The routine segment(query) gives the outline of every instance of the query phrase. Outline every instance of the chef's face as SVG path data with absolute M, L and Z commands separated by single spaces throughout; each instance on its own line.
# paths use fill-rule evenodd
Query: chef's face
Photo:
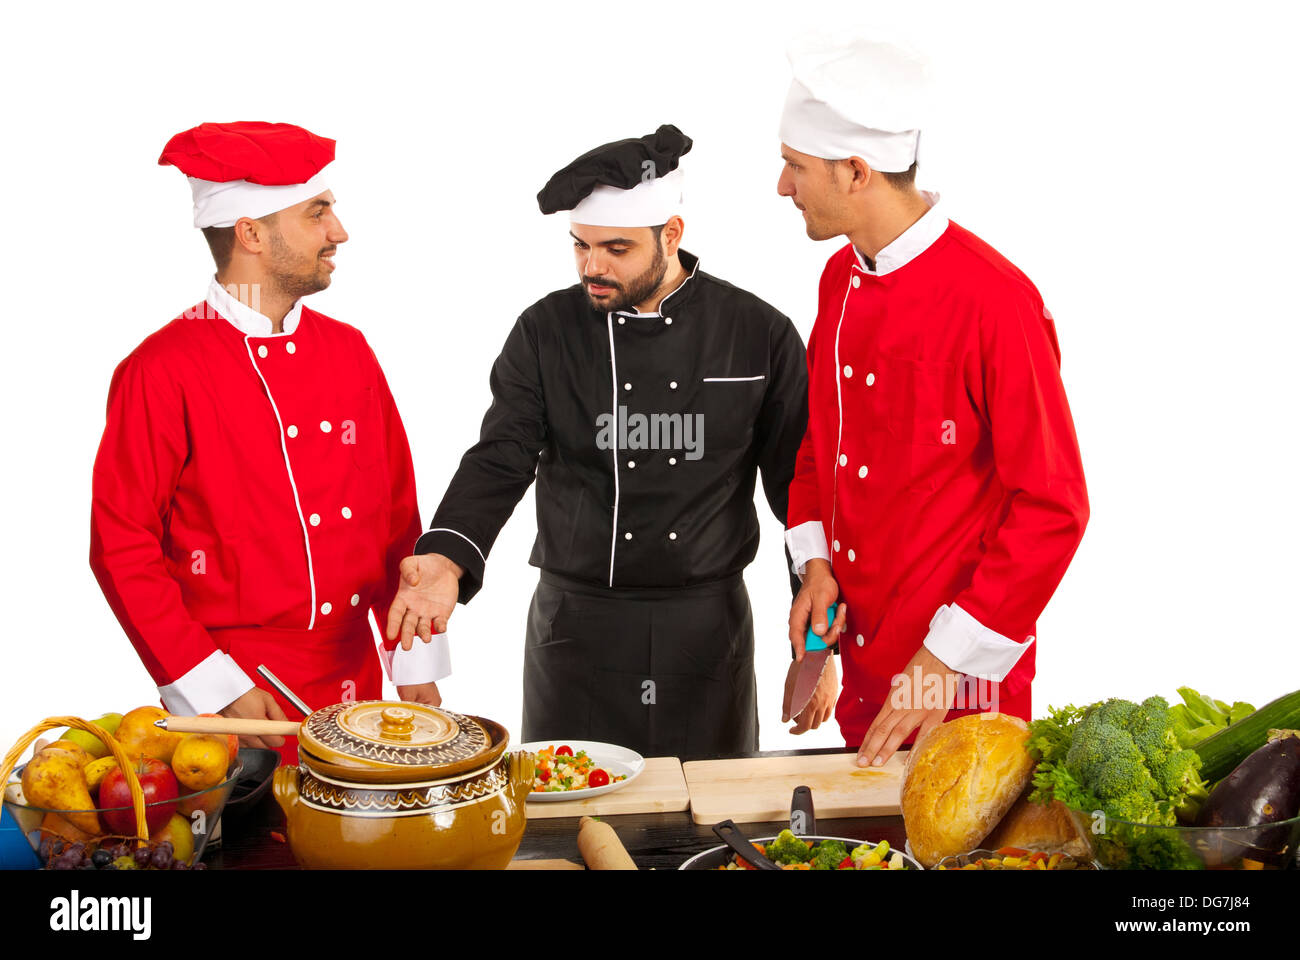
M 668 267 L 661 233 L 653 228 L 601 227 L 573 223 L 570 230 L 574 243 L 574 256 L 582 285 L 593 309 L 603 312 L 635 309 L 636 305 L 649 299 L 663 282 Z
M 328 190 L 311 199 L 278 212 L 268 221 L 268 279 L 280 291 L 296 298 L 317 292 L 329 286 L 334 268 L 333 256 L 339 244 L 349 239 L 334 211 L 335 196 Z
M 784 164 L 777 186 L 779 195 L 791 198 L 795 206 L 802 212 L 808 237 L 814 240 L 828 239 L 845 233 L 846 204 L 845 197 L 836 166 L 820 158 L 802 153 L 782 144 L 781 153 Z

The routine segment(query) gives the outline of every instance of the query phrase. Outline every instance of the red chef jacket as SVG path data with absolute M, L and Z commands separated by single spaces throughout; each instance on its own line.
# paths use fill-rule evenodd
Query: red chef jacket
M 105 596 L 173 714 L 216 712 L 255 685 L 272 689 L 255 671 L 263 663 L 312 708 L 382 696 L 381 667 L 368 617 L 372 609 L 384 619 L 396 589 L 399 564 L 422 530 L 406 434 L 381 368 L 359 330 L 296 303 L 279 334 L 272 334 L 270 320 L 231 297 L 214 279 L 206 300 L 146 339 L 116 368 L 109 391 L 106 426 L 94 466 L 90 561 Z M 400 677 L 402 650 L 392 664 L 395 681 L 409 683 L 440 679 L 407 666 Z M 281 753 L 286 762 L 296 758 L 296 738 L 289 737 Z M 288 718 L 302 718 L 296 708 L 275 694 Z M 431 654 L 420 642 L 405 659 Z
M 948 718 L 991 707 L 1029 719 L 1036 622 L 1076 551 L 1089 515 L 1086 490 L 1075 430 L 1059 372 L 1060 354 L 1052 318 L 1034 284 L 996 250 L 934 209 L 939 195 L 925 193 L 932 210 L 869 263 L 849 244 L 830 258 L 820 281 L 818 316 L 808 346 L 810 416 L 791 489 L 787 538 L 798 573 L 812 556 L 828 557 L 849 612 L 840 644 L 844 681 L 835 713 L 848 746 L 857 747 L 891 690 L 891 682 L 923 643 L 955 671 L 988 679 L 983 689 L 971 683 L 965 709 L 949 711 Z

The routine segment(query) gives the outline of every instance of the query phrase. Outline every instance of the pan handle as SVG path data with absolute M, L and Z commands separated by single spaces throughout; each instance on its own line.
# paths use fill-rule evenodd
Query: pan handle
M 817 835 L 815 811 L 811 791 L 807 785 L 800 785 L 793 790 L 790 817 L 790 828 L 792 833 L 799 836 Z
M 733 821 L 729 819 L 713 826 L 712 830 L 723 842 L 743 860 L 759 870 L 781 870 L 779 866 L 757 850 L 754 846 L 744 835 Z

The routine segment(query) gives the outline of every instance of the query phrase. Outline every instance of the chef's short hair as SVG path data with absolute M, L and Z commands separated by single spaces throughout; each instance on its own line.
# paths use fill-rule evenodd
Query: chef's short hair
M 235 240 L 234 227 L 220 227 L 211 226 L 202 228 L 202 233 L 208 245 L 218 271 L 224 270 L 228 266 L 232 256 Z M 274 229 L 278 211 L 256 219 Z
M 910 167 L 905 171 L 898 172 L 872 171 L 883 176 L 890 185 L 897 190 L 905 190 L 914 185 L 917 168 L 917 161 L 913 161 Z M 825 163 L 829 169 L 833 169 L 834 165 L 842 161 L 826 159 Z

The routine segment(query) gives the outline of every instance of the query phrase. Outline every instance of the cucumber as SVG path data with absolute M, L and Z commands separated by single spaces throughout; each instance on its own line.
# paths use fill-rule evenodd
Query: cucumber
M 1267 742 L 1270 728 L 1291 729 L 1300 728 L 1300 689 L 1276 699 L 1260 708 L 1252 714 L 1192 747 L 1202 761 L 1200 776 L 1208 784 L 1213 784 L 1228 775 L 1248 756 Z

